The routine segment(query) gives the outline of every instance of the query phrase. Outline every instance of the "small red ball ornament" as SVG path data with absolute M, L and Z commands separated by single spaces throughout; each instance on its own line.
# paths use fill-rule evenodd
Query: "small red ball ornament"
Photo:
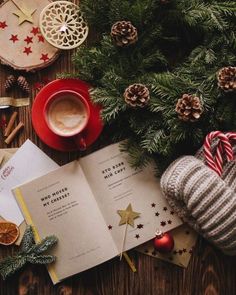
M 157 251 L 161 253 L 168 253 L 172 251 L 174 247 L 174 240 L 173 238 L 168 232 L 164 233 L 160 231 L 157 231 L 155 234 L 156 236 L 154 240 L 154 246 Z

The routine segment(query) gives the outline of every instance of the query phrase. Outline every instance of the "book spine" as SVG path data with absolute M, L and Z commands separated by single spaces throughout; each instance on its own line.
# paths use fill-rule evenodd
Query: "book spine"
M 35 238 L 35 240 L 37 243 L 41 241 L 41 239 L 38 231 L 35 225 L 34 224 L 33 220 L 29 211 L 24 200 L 21 190 L 18 188 L 17 188 L 13 190 L 17 201 L 20 206 L 21 209 L 24 216 L 25 220 L 27 224 L 32 226 L 34 230 Z M 53 284 L 57 284 L 60 280 L 59 280 L 57 275 L 52 265 L 48 265 L 47 268 Z

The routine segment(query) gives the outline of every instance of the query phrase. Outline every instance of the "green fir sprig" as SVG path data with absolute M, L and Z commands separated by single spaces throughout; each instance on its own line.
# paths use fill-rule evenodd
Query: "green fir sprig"
M 24 234 L 19 252 L 13 256 L 9 256 L 0 261 L 0 273 L 4 281 L 8 277 L 13 274 L 18 270 L 22 268 L 26 263 L 37 264 L 48 264 L 54 262 L 56 258 L 55 256 L 43 253 L 47 251 L 57 243 L 58 239 L 54 236 L 49 236 L 45 238 L 40 242 L 36 244 L 34 239 L 34 235 L 32 227 L 28 226 Z
M 73 58 L 77 71 L 75 76 L 88 81 L 93 87 L 91 94 L 93 101 L 103 106 L 102 117 L 106 124 L 118 126 L 114 136 L 130 138 L 123 149 L 131 153 L 131 162 L 134 166 L 145 165 L 149 159 L 155 159 L 163 168 L 171 161 L 181 154 L 194 152 L 201 145 L 206 134 L 215 129 L 224 131 L 228 129 L 232 130 L 236 129 L 235 94 L 225 93 L 217 85 L 217 73 L 221 67 L 236 66 L 236 2 L 232 0 L 170 0 L 164 4 L 159 0 L 126 0 L 122 1 L 114 0 L 103 1 L 83 0 L 81 5 L 91 28 L 96 30 L 96 36 L 89 46 L 84 46 L 79 48 Z M 201 100 L 204 110 L 200 119 L 195 122 L 184 122 L 179 119 L 175 109 L 177 101 L 185 93 L 198 96 Z M 129 20 L 138 29 L 138 41 L 133 45 L 123 48 L 118 47 L 113 41 L 110 34 L 112 24 L 120 20 Z M 129 107 L 125 102 L 123 95 L 126 88 L 133 83 L 140 83 L 146 85 L 149 89 L 151 98 L 147 107 L 142 109 Z

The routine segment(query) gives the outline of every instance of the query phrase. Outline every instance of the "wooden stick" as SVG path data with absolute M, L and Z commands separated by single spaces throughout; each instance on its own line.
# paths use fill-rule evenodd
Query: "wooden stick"
M 19 123 L 13 130 L 10 134 L 5 140 L 6 145 L 7 144 L 10 144 L 15 137 L 16 135 L 19 131 L 24 125 L 24 124 L 23 122 L 19 122 Z
M 18 114 L 15 110 L 11 116 L 7 126 L 5 130 L 4 136 L 6 137 L 10 135 L 8 134 L 10 134 L 13 127 L 15 121 Z
M 127 253 L 125 252 L 123 252 L 123 255 L 132 271 L 135 272 L 137 272 L 137 270 L 134 264 L 131 260 Z
M 122 258 L 123 252 L 126 239 L 127 232 L 128 222 L 126 222 L 126 223 L 123 239 L 122 246 L 120 254 L 120 261 Z

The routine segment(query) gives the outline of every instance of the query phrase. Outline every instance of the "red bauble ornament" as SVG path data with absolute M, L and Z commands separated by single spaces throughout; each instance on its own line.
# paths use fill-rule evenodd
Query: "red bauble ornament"
M 157 231 L 156 234 L 156 236 L 154 240 L 154 246 L 157 251 L 161 253 L 168 253 L 172 251 L 174 247 L 174 240 L 172 236 L 168 232 L 164 233 L 160 231 Z

